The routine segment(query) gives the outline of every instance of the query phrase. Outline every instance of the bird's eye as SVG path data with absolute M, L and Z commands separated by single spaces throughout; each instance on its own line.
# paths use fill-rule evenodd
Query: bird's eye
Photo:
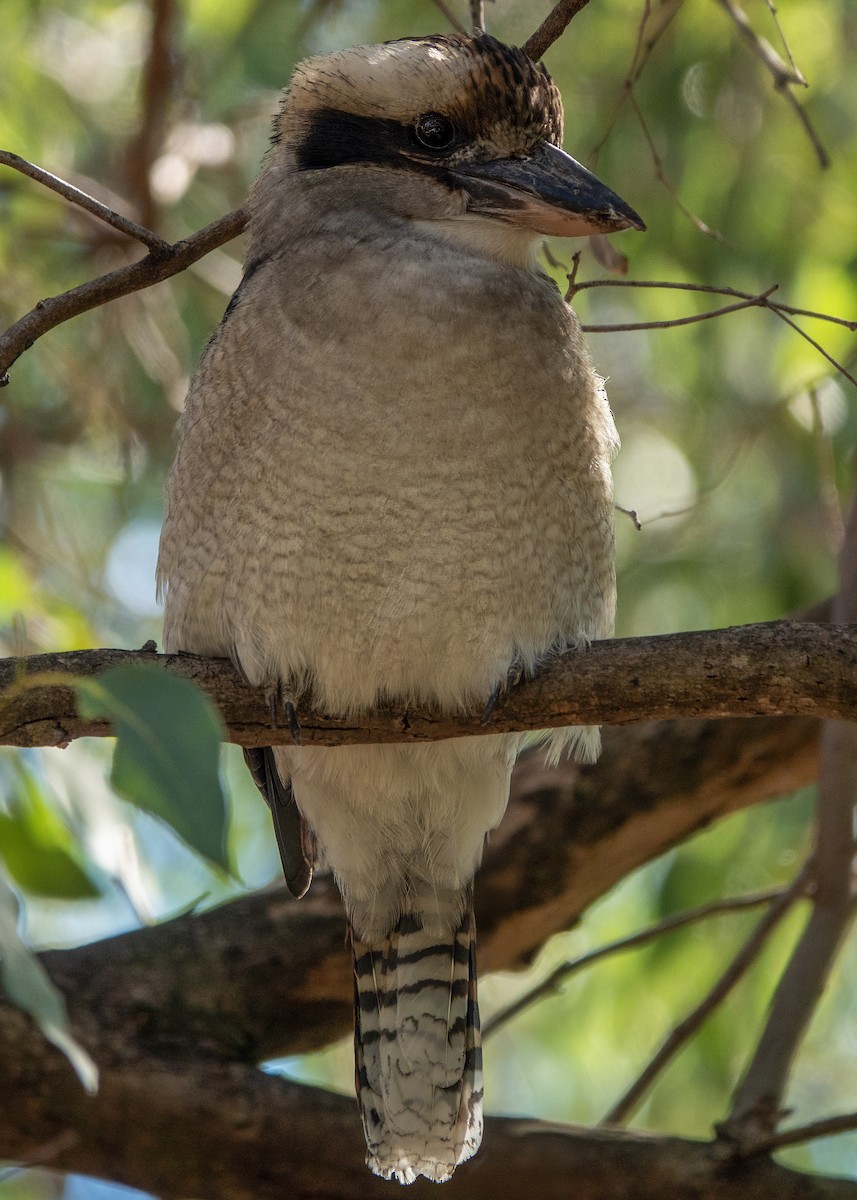
M 418 118 L 414 127 L 414 133 L 417 140 L 421 145 L 431 150 L 444 150 L 450 147 L 455 139 L 455 129 L 451 121 L 444 115 L 434 112 L 428 112 Z

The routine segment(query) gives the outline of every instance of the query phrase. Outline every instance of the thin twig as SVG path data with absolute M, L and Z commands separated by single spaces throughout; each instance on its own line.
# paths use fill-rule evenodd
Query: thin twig
M 578 283 L 569 275 L 570 287 L 565 299 L 570 299 L 579 292 L 592 288 L 609 287 L 669 289 L 727 296 L 749 300 L 753 298 L 753 294 L 722 286 L 707 285 L 677 281 L 662 281 L 615 279 L 603 279 L 591 280 Z M 813 318 L 841 325 L 853 332 L 857 332 L 857 320 L 848 319 L 792 306 L 777 301 L 767 306 L 788 314 Z
M 457 32 L 464 34 L 468 31 L 449 6 L 444 0 L 432 0 L 435 5 Z
M 701 1026 L 708 1017 L 725 998 L 756 960 L 772 931 L 797 899 L 805 893 L 810 874 L 810 865 L 806 863 L 793 882 L 772 901 L 767 912 L 704 998 L 670 1033 L 636 1080 L 602 1120 L 601 1125 L 619 1125 L 629 1118 L 657 1077 L 680 1049 Z
M 783 46 L 788 61 L 792 69 L 796 74 L 800 74 L 796 65 L 793 55 L 789 46 L 779 19 L 778 12 L 773 0 L 765 0 L 766 4 Z
M 771 309 L 777 316 L 794 330 L 812 346 L 840 373 L 857 388 L 857 378 L 853 375 L 837 360 L 831 355 L 813 338 L 802 329 L 783 311 L 778 309 L 776 305 L 769 305 Z
M 620 94 L 600 139 L 592 148 L 589 155 L 590 164 L 594 166 L 599 154 L 617 121 L 633 89 L 658 42 L 681 7 L 684 0 L 665 0 L 658 10 L 658 25 L 646 39 L 645 35 L 651 16 L 651 4 L 646 0 L 639 25 L 631 64 L 621 86 Z
M 475 34 L 481 33 L 485 31 L 484 0 L 469 0 L 471 31 Z
M 71 184 L 13 153 L 6 150 L 0 150 L 0 163 L 16 170 L 47 187 L 123 233 L 147 246 L 152 256 L 165 258 L 170 252 L 170 244 L 153 231 L 138 224 Z
M 0 387 L 9 382 L 6 372 L 23 352 L 44 334 L 70 318 L 118 298 L 167 279 L 181 272 L 212 250 L 231 240 L 243 231 L 247 220 L 247 209 L 239 209 L 217 220 L 185 239 L 167 246 L 166 253 L 150 253 L 141 260 L 98 277 L 68 291 L 44 300 L 0 335 Z
M 735 0 L 716 0 L 727 13 L 751 49 L 771 74 L 775 88 L 793 107 L 810 140 L 821 168 L 830 167 L 830 158 L 801 106 L 790 89 L 792 85 L 808 86 L 806 79 L 796 67 L 790 54 L 790 65 L 783 60 L 766 39 L 757 34 L 746 15 Z
M 741 301 L 717 309 L 670 320 L 593 325 L 581 324 L 580 329 L 586 333 L 620 332 L 670 328 L 693 324 L 754 306 L 769 307 L 767 300 L 778 285 L 774 285 L 768 291 Z
M 806 79 L 793 63 L 790 67 L 783 60 L 766 39 L 755 32 L 746 14 L 734 0 L 717 0 L 721 7 L 726 11 L 754 54 L 761 60 L 771 74 L 778 89 L 794 84 L 808 86 Z
M 522 48 L 529 57 L 536 61 L 540 59 L 551 45 L 558 40 L 573 18 L 590 0 L 560 0 L 532 35 L 527 39 Z
M 757 1154 L 767 1154 L 776 1149 L 805 1143 L 814 1140 L 857 1130 L 857 1111 L 822 1119 L 811 1123 L 778 1132 L 765 1141 L 760 1142 L 747 1157 Z
M 677 189 L 667 175 L 660 155 L 655 145 L 654 139 L 632 89 L 629 89 L 627 99 L 637 119 L 648 146 L 657 178 L 668 191 L 676 205 L 692 224 L 703 233 L 721 243 L 726 245 L 726 238 L 717 230 L 710 226 L 685 205 L 681 199 Z
M 783 894 L 783 889 L 769 889 L 752 895 L 726 898 L 668 917 L 652 926 L 602 946 L 579 957 L 560 964 L 541 982 L 517 1000 L 491 1017 L 483 1026 L 483 1036 L 489 1036 L 540 999 L 556 993 L 562 983 L 572 975 L 609 956 L 645 945 L 673 931 L 717 915 L 750 909 L 769 903 Z
M 578 293 L 592 287 L 618 286 L 622 287 L 663 288 L 740 297 L 744 302 L 686 317 L 657 322 L 631 322 L 618 324 L 580 325 L 583 332 L 592 333 L 638 331 L 647 329 L 668 328 L 695 323 L 745 308 L 756 306 L 768 308 L 800 335 L 848 381 L 857 386 L 857 378 L 814 339 L 792 320 L 790 314 L 821 320 L 840 325 L 852 331 L 857 331 L 857 322 L 851 320 L 783 304 L 769 299 L 777 285 L 758 295 L 738 291 L 732 288 L 670 282 L 605 279 L 578 283 L 569 275 L 569 286 L 565 298 L 570 301 Z

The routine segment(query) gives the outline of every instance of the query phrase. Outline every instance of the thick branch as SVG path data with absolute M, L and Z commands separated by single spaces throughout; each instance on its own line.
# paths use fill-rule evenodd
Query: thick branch
M 406 742 L 593 723 L 621 724 L 666 717 L 796 715 L 857 720 L 857 625 L 827 625 L 782 621 L 726 629 L 594 643 L 586 653 L 571 652 L 540 669 L 537 678 L 515 690 L 483 727 L 478 717 L 442 716 L 424 708 L 393 706 L 346 720 L 303 708 L 299 713 L 304 745 L 327 745 L 369 742 Z M 291 736 L 285 722 L 273 728 L 265 692 L 247 686 L 227 661 L 138 651 L 98 650 L 0 660 L 0 743 L 27 747 L 63 745 L 80 736 L 104 736 L 111 732 L 106 722 L 81 719 L 77 714 L 73 690 L 62 677 L 95 676 L 115 665 L 139 662 L 158 665 L 196 681 L 220 708 L 230 740 L 247 747 L 288 742 Z
M 211 1200 L 308 1200 L 382 1200 L 394 1194 L 392 1185 L 370 1176 L 363 1162 L 364 1148 L 353 1101 L 239 1067 L 169 1061 L 105 1070 L 99 1096 L 87 1099 L 62 1063 L 40 1064 L 38 1089 L 8 1061 L 0 1063 L 0 1091 L 17 1098 L 0 1129 L 0 1157 L 16 1159 L 67 1130 L 77 1134 L 76 1142 L 56 1155 L 54 1167 L 105 1177 L 165 1198 L 202 1195 Z M 488 1119 L 482 1152 L 459 1170 L 442 1193 L 451 1200 L 516 1200 L 528 1194 L 547 1200 L 611 1200 L 620 1195 L 642 1200 L 662 1200 L 664 1196 L 709 1200 L 855 1200 L 857 1183 L 802 1175 L 760 1158 L 724 1173 L 721 1150 L 715 1145 L 676 1138 L 590 1131 L 532 1121 Z M 437 1186 L 421 1179 L 408 1190 L 408 1197 L 437 1197 Z
M 212 1199 L 390 1195 L 390 1187 L 376 1183 L 364 1172 L 359 1124 L 352 1101 L 283 1085 L 258 1073 L 256 1061 L 319 1047 L 346 1033 L 352 1021 L 352 984 L 340 905 L 330 884 L 321 879 L 301 904 L 277 890 L 246 897 L 230 905 L 77 949 L 47 953 L 42 960 L 68 1000 L 74 1031 L 100 1062 L 103 1089 L 97 1100 L 87 1100 L 66 1066 L 22 1012 L 0 1003 L 0 1094 L 6 1098 L 0 1132 L 0 1158 L 24 1159 L 63 1131 L 77 1136 L 76 1147 L 53 1160 L 57 1168 L 106 1176 L 164 1196 L 204 1194 Z M 817 770 L 817 723 L 802 718 L 754 721 L 684 721 L 606 730 L 604 754 L 595 766 L 546 769 L 538 752 L 525 754 L 516 770 L 509 812 L 489 844 L 477 887 L 482 970 L 521 966 L 557 930 L 569 927 L 589 904 L 637 866 L 729 811 L 801 787 Z M 852 1185 L 807 1179 L 758 1161 L 716 1186 L 717 1152 L 700 1144 L 490 1121 L 485 1146 L 475 1166 L 446 1189 L 450 1196 L 566 1195 L 570 1177 L 581 1200 L 628 1194 L 639 1200 L 669 1195 L 715 1200 L 857 1196 Z
M 748 721 L 662 723 L 606 730 L 603 755 L 597 764 L 582 768 L 568 761 L 548 770 L 539 751 L 526 753 L 516 768 L 508 813 L 488 843 L 476 890 L 480 967 L 484 971 L 522 967 L 552 934 L 572 926 L 588 906 L 634 869 L 662 853 L 699 828 L 741 808 L 799 788 L 813 779 L 817 768 L 817 722 L 774 718 Z M 217 909 L 72 950 L 50 952 L 42 957 L 47 970 L 67 998 L 76 1035 L 91 1050 L 98 1046 L 114 1054 L 193 1056 L 199 1052 L 249 1062 L 316 1049 L 347 1033 L 352 1019 L 352 983 L 341 907 L 332 884 L 321 878 L 300 904 L 279 889 L 246 897 Z M 270 819 L 260 799 L 258 820 Z

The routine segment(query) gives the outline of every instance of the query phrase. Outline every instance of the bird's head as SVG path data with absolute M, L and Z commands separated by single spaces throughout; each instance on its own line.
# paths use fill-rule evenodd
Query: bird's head
M 351 190 L 364 205 L 368 198 L 417 222 L 434 221 L 468 242 L 481 242 L 500 257 L 516 259 L 529 256 L 540 235 L 585 236 L 644 226 L 635 211 L 562 149 L 563 112 L 560 94 L 544 67 L 486 34 L 421 37 L 350 49 L 306 60 L 296 70 L 277 117 L 268 169 L 282 168 L 341 185 L 335 189 L 343 197 Z

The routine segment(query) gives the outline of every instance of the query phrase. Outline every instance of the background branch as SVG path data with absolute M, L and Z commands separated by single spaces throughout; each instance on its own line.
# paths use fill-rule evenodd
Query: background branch
M 745 1153 L 759 1143 L 767 1144 L 782 1115 L 783 1097 L 795 1056 L 818 1003 L 854 913 L 852 880 L 854 844 L 853 812 L 857 793 L 857 724 L 825 720 L 821 736 L 822 765 L 819 789 L 813 906 L 810 918 L 778 983 L 765 1026 L 752 1059 L 734 1097 L 732 1109 L 720 1131 Z M 851 619 L 857 616 L 857 503 L 853 503 L 840 556 L 840 591 L 833 604 L 833 619 Z
M 279 888 L 256 893 L 228 905 L 75 949 L 44 953 L 41 960 L 67 999 L 74 1032 L 98 1059 L 103 1087 L 96 1100 L 86 1099 L 66 1064 L 18 1009 L 0 1003 L 0 1093 L 8 1098 L 0 1131 L 0 1158 L 21 1159 L 65 1132 L 56 1168 L 100 1175 L 168 1197 L 197 1194 L 234 1200 L 387 1195 L 390 1187 L 367 1176 L 353 1101 L 264 1076 L 257 1061 L 318 1048 L 349 1032 L 352 1016 L 352 983 L 340 903 L 331 883 L 322 877 L 300 904 Z M 817 770 L 817 722 L 797 719 L 668 722 L 607 730 L 600 762 L 584 768 L 567 762 L 549 771 L 535 750 L 524 755 L 516 768 L 508 816 L 489 841 L 476 892 L 483 970 L 524 966 L 552 933 L 571 926 L 586 907 L 636 867 L 714 819 L 807 783 Z M 469 1197 L 566 1196 L 571 1171 L 578 1195 L 597 1200 L 632 1190 L 636 1200 L 672 1195 L 728 1200 L 857 1197 L 857 1185 L 794 1174 L 761 1159 L 722 1180 L 722 1151 L 705 1143 L 579 1130 L 533 1122 L 491 1121 L 477 1164 L 460 1172 L 450 1187 Z
M 744 911 L 767 904 L 783 896 L 786 889 L 777 888 L 742 896 L 727 897 L 668 917 L 642 930 L 603 945 L 577 958 L 568 960 L 560 964 L 541 982 L 514 1002 L 492 1016 L 482 1026 L 483 1039 L 490 1036 L 537 1002 L 555 995 L 561 990 L 563 983 L 573 975 L 608 957 L 647 945 L 679 929 L 717 916 Z

